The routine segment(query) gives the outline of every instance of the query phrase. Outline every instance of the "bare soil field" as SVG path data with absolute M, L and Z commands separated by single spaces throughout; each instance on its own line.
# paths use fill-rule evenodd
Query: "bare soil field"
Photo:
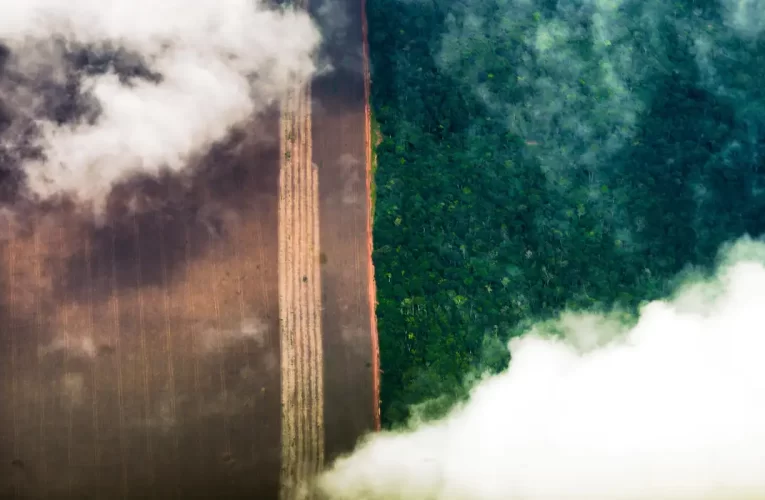
M 342 35 L 330 41 L 327 53 L 337 70 L 312 82 L 297 82 L 280 107 L 211 152 L 197 171 L 183 178 L 135 179 L 114 190 L 104 219 L 98 224 L 67 204 L 0 212 L 0 498 L 30 499 L 37 498 L 290 498 L 296 485 L 351 449 L 361 435 L 379 427 L 376 341 L 369 205 L 369 137 L 361 2 L 340 2 L 350 20 Z M 309 7 L 318 15 L 321 3 Z
M 240 144 L 213 178 L 200 179 L 198 192 L 185 192 L 178 202 L 137 214 L 112 214 L 108 225 L 99 229 L 82 217 L 61 210 L 33 213 L 20 224 L 7 216 L 3 222 L 0 323 L 1 391 L 0 426 L 3 463 L 0 494 L 7 498 L 184 498 L 207 490 L 233 495 L 240 491 L 276 490 L 279 458 L 279 346 L 276 197 L 278 146 Z M 173 198 L 172 186 L 157 184 L 158 198 Z
M 328 54 L 334 66 L 334 71 L 314 81 L 312 86 L 313 102 L 312 154 L 319 173 L 320 225 L 320 240 L 322 268 L 322 296 L 324 312 L 325 417 L 326 459 L 330 461 L 353 448 L 359 436 L 379 427 L 378 377 L 379 373 L 375 316 L 374 275 L 371 258 L 370 181 L 370 131 L 367 93 L 369 82 L 368 61 L 365 46 L 364 2 L 355 0 L 342 1 L 348 23 L 343 33 L 328 44 Z M 318 15 L 322 4 L 312 4 L 311 9 Z

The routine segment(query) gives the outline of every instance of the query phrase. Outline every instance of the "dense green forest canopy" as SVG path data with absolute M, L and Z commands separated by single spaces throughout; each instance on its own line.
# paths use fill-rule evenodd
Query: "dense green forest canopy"
M 500 370 L 508 356 L 488 356 L 494 346 L 520 331 L 528 321 L 549 318 L 566 309 L 634 311 L 641 302 L 663 296 L 681 271 L 709 268 L 722 244 L 745 234 L 761 235 L 765 224 L 765 2 L 633 0 L 369 0 L 368 9 L 373 88 L 372 103 L 378 134 L 374 236 L 382 376 L 382 409 L 385 425 L 405 423 L 412 405 L 445 394 L 459 397 L 462 378 L 480 365 Z

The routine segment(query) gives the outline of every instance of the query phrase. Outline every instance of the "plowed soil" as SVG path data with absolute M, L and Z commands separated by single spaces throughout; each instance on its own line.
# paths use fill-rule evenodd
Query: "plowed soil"
M 0 498 L 287 498 L 295 494 L 294 483 L 307 478 L 353 446 L 360 435 L 378 427 L 377 364 L 369 211 L 369 137 L 361 3 L 349 0 L 340 3 L 350 22 L 327 46 L 335 71 L 312 82 L 296 82 L 279 108 L 236 134 L 207 157 L 204 165 L 184 178 L 135 179 L 115 189 L 104 219 L 97 222 L 67 204 L 0 212 Z M 322 5 L 314 2 L 309 9 L 318 15 Z

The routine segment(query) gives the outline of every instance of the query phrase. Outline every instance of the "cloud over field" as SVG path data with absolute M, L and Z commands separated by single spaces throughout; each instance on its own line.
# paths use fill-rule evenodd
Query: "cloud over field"
M 0 7 L 0 163 L 4 170 L 16 169 L 31 194 L 42 199 L 64 193 L 86 201 L 102 202 L 113 184 L 135 173 L 154 175 L 164 169 L 179 171 L 238 126 L 274 102 L 293 77 L 306 78 L 315 71 L 315 56 L 320 40 L 319 31 L 305 12 L 271 7 L 261 0 L 199 0 L 194 2 L 137 0 L 11 0 Z

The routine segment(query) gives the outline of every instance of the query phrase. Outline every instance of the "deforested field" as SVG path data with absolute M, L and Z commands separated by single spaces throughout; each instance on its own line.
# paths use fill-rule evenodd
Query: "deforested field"
M 350 20 L 342 36 L 331 39 L 326 48 L 336 70 L 311 81 L 296 81 L 278 106 L 215 147 L 186 174 L 134 178 L 115 187 L 102 214 L 96 219 L 80 206 L 63 202 L 19 207 L 0 213 L 0 451 L 0 498 L 289 498 L 297 492 L 296 484 L 311 477 L 343 452 L 350 451 L 359 436 L 379 426 L 373 277 L 370 260 L 368 118 L 366 101 L 361 4 L 355 0 L 341 3 Z M 315 1 L 307 8 L 315 13 L 322 7 Z

